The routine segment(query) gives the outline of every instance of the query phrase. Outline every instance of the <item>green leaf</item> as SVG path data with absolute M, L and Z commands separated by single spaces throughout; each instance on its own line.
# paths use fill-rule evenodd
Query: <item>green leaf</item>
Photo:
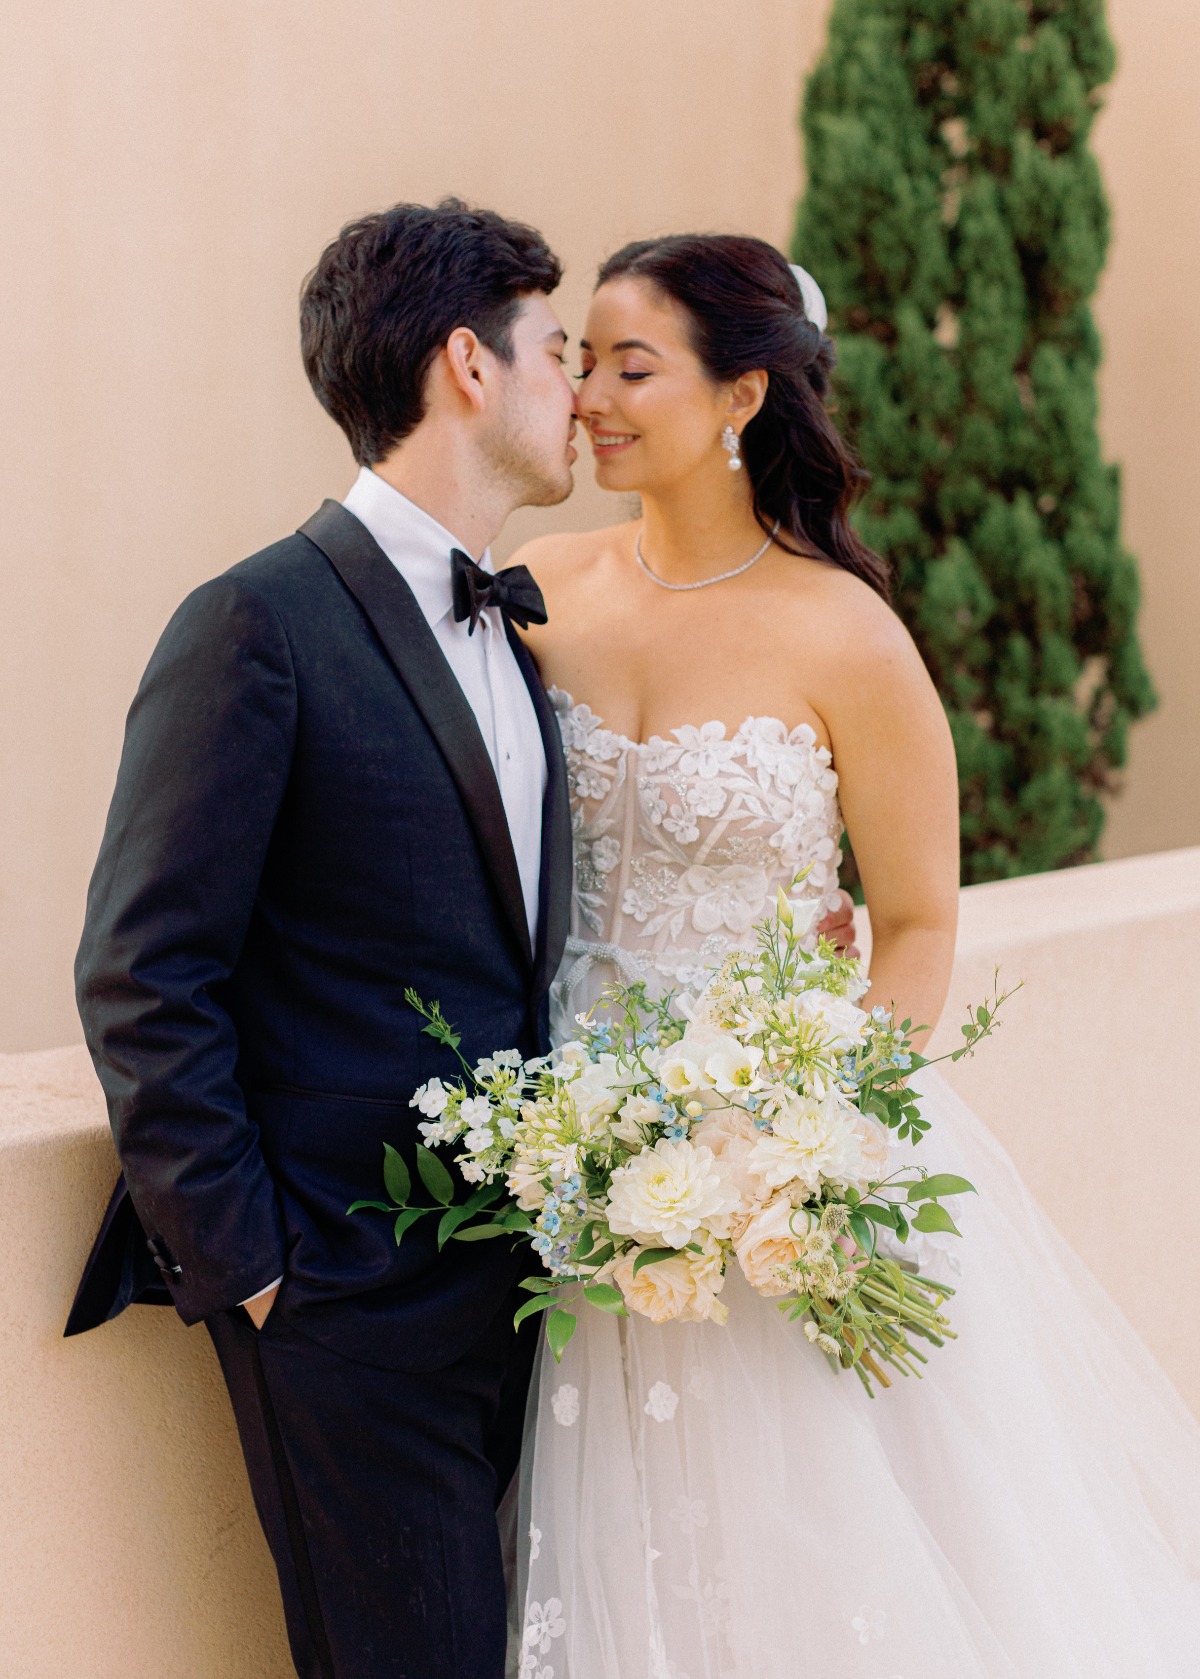
M 573 1258 L 577 1260 L 582 1259 L 588 1252 L 594 1239 L 597 1221 L 592 1219 L 583 1228 L 579 1234 L 573 1254 Z
M 506 1231 L 520 1233 L 527 1232 L 535 1228 L 527 1213 L 516 1207 L 512 1207 L 498 1215 L 499 1221 Z
M 503 1223 L 492 1223 L 471 1226 L 465 1229 L 456 1230 L 450 1239 L 473 1242 L 512 1234 Z
M 450 1208 L 445 1212 L 439 1222 L 437 1234 L 437 1244 L 439 1251 L 444 1247 L 445 1243 L 458 1227 L 474 1216 L 474 1209 L 464 1205 Z
M 404 1234 L 414 1224 L 430 1209 L 416 1208 L 410 1208 L 401 1212 L 396 1219 L 394 1229 L 394 1234 L 396 1245 L 400 1243 Z
M 561 1358 L 577 1327 L 577 1320 L 572 1313 L 560 1308 L 551 1312 L 547 1320 L 547 1339 L 556 1362 L 561 1362 Z
M 920 1183 L 912 1185 L 908 1191 L 908 1202 L 913 1202 L 936 1199 L 943 1196 L 974 1192 L 974 1185 L 964 1178 L 951 1174 L 934 1174 Z
M 874 1234 L 870 1222 L 860 1211 L 856 1211 L 849 1216 L 848 1225 L 860 1249 L 865 1253 L 869 1254 L 873 1251 L 875 1244 Z
M 353 1203 L 347 1210 L 347 1217 L 363 1209 L 377 1210 L 390 1213 L 395 1210 L 391 1204 L 369 1200 L 360 1200 Z
M 874 1223 L 894 1230 L 896 1226 L 897 1210 L 893 1204 L 887 1203 L 880 1204 L 872 1201 L 864 1200 L 860 1205 L 857 1216 L 862 1215 L 869 1219 Z
M 957 1235 L 961 1234 L 948 1211 L 937 1202 L 931 1201 L 923 1204 L 913 1222 L 916 1229 L 923 1232 L 949 1232 Z
M 396 1204 L 402 1206 L 407 1203 L 411 1194 L 411 1178 L 407 1166 L 395 1148 L 386 1142 L 382 1145 L 384 1149 L 384 1180 L 386 1188 Z
M 478 1210 L 493 1204 L 504 1192 L 505 1187 L 502 1180 L 498 1180 L 482 1185 L 472 1193 L 464 1205 L 471 1210 Z
M 418 1144 L 416 1148 L 417 1169 L 423 1183 L 435 1200 L 444 1206 L 449 1206 L 454 1197 L 454 1184 L 449 1172 L 439 1159 L 424 1145 Z
M 584 1295 L 589 1304 L 616 1315 L 627 1315 L 625 1304 L 619 1289 L 607 1284 L 599 1283 L 584 1286 Z
M 907 1241 L 909 1233 L 909 1221 L 897 1206 L 894 1210 L 895 1222 L 894 1226 L 897 1237 L 902 1243 Z M 936 1203 L 929 1203 L 935 1206 Z
M 597 1269 L 608 1263 L 615 1253 L 615 1245 L 611 1241 L 606 1243 L 600 1248 L 585 1256 L 582 1262 Z
M 555 1296 L 539 1296 L 526 1301 L 518 1308 L 513 1320 L 514 1328 L 526 1319 L 539 1313 L 555 1307 L 558 1301 Z
M 677 1256 L 679 1250 L 664 1247 L 643 1250 L 634 1262 L 632 1275 L 636 1276 L 639 1271 L 646 1265 L 657 1263 Z
M 561 1279 L 536 1276 L 522 1279 L 518 1286 L 522 1289 L 531 1293 L 547 1293 L 559 1290 L 562 1286 Z

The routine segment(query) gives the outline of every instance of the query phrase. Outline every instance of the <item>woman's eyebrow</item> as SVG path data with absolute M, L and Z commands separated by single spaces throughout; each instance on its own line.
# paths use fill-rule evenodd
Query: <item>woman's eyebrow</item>
M 637 339 L 625 339 L 612 344 L 612 352 L 619 352 L 629 350 L 642 350 L 660 359 L 662 354 L 648 343 Z M 592 345 L 585 339 L 581 339 L 580 344 L 581 349 L 592 351 Z

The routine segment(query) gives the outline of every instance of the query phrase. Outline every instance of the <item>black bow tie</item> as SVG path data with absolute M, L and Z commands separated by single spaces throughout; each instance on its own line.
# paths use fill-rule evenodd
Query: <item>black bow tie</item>
M 543 596 L 531 573 L 523 566 L 515 566 L 495 575 L 478 566 L 463 550 L 455 548 L 450 552 L 454 616 L 457 622 L 469 619 L 469 635 L 473 633 L 482 612 L 489 607 L 498 607 L 524 629 L 531 623 L 546 624 L 547 616 Z

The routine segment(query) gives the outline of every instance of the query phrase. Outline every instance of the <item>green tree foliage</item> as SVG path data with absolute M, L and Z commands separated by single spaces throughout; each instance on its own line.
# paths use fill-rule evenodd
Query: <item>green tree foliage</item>
M 1088 134 L 1115 59 L 1100 0 L 834 0 L 827 51 L 808 83 L 803 118 L 809 184 L 798 217 L 794 251 L 825 289 L 839 350 L 838 415 L 874 478 L 858 519 L 862 535 L 896 565 L 898 608 L 918 641 L 948 711 L 958 755 L 962 792 L 963 879 L 968 882 L 1058 867 L 1092 858 L 1103 823 L 1102 793 L 1125 758 L 1128 726 L 1155 704 L 1134 631 L 1139 589 L 1133 560 L 1120 543 L 1118 470 L 1102 460 L 1096 428 L 1098 337 L 1088 305 L 1106 254 L 1109 214 Z

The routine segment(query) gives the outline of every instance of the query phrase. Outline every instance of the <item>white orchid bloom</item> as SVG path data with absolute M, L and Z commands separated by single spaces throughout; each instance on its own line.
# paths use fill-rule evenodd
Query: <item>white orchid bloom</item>
M 727 1043 L 712 1051 L 705 1060 L 703 1070 L 720 1094 L 729 1095 L 744 1094 L 761 1088 L 758 1069 L 763 1057 L 763 1050 L 753 1045 L 745 1045 L 730 1037 Z
M 700 1089 L 703 1082 L 702 1070 L 697 1061 L 686 1055 L 677 1052 L 666 1055 L 658 1068 L 658 1076 L 668 1094 L 675 1097 L 689 1095 Z

